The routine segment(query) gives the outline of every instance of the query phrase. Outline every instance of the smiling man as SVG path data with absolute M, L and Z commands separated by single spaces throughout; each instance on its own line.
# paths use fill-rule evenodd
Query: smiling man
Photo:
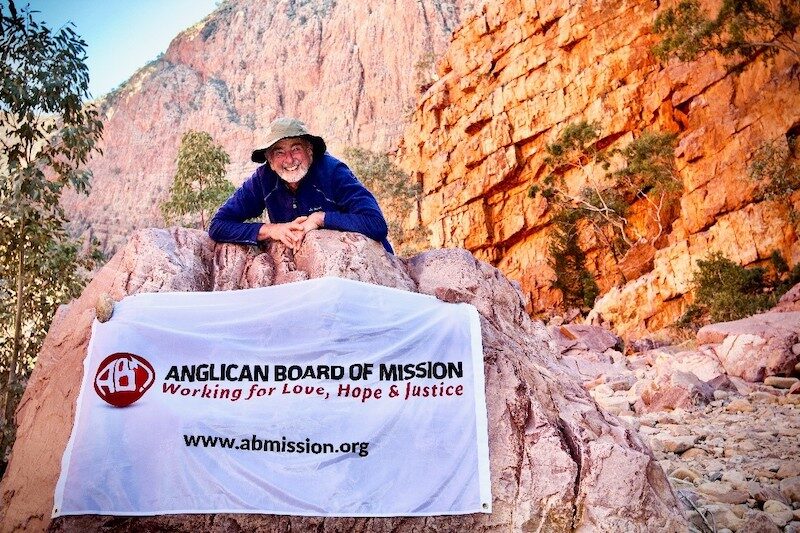
M 388 252 L 394 253 L 387 239 L 387 224 L 374 196 L 362 185 L 346 165 L 328 153 L 323 138 L 310 134 L 302 122 L 292 118 L 279 118 L 271 123 L 263 147 L 252 151 L 252 162 L 264 163 L 226 202 L 217 212 L 210 223 L 209 236 L 216 241 L 249 244 L 272 240 L 278 241 L 295 250 L 299 247 L 306 233 L 319 228 L 358 232 L 381 243 Z M 270 220 L 266 223 L 244 221 L 260 216 L 266 208 Z

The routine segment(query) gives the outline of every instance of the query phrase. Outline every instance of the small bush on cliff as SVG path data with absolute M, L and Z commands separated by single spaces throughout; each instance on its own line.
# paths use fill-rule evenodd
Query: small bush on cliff
M 389 238 L 394 243 L 398 255 L 409 256 L 428 248 L 428 231 L 418 225 L 414 228 L 405 228 L 404 224 L 414 209 L 418 210 L 420 187 L 412 182 L 407 174 L 394 165 L 387 154 L 380 154 L 359 148 L 350 147 L 344 150 L 344 158 L 354 173 L 376 197 L 387 221 L 389 228 Z
M 800 214 L 791 202 L 791 198 L 800 188 L 800 141 L 792 131 L 784 137 L 768 141 L 762 144 L 755 153 L 749 168 L 749 177 L 759 183 L 759 188 L 758 192 L 761 198 L 768 201 L 775 201 L 786 202 L 790 207 L 790 217 L 795 227 L 795 231 L 800 233 Z
M 712 17 L 705 12 L 699 0 L 682 0 L 678 5 L 667 9 L 656 18 L 653 28 L 654 32 L 662 35 L 662 39 L 653 49 L 654 55 L 663 61 L 675 56 L 684 61 L 691 61 L 704 52 L 717 52 L 736 61 L 735 67 L 746 64 L 759 57 L 766 59 L 773 58 L 779 51 L 785 51 L 800 59 L 800 42 L 797 38 L 797 31 L 800 26 L 800 4 L 795 0 L 762 1 L 758 0 L 723 0 L 717 13 Z
M 85 43 L 68 25 L 55 33 L 35 19 L 28 9 L 18 11 L 13 0 L 5 8 L 0 4 L 0 129 L 2 136 L 0 159 L 0 336 L 0 371 L 4 379 L 2 395 L 3 441 L 0 447 L 0 470 L 5 466 L 5 454 L 13 437 L 12 415 L 21 392 L 21 385 L 33 365 L 52 317 L 58 306 L 77 294 L 83 283 L 78 267 L 91 265 L 95 257 L 82 255 L 78 244 L 69 237 L 65 229 L 66 218 L 59 202 L 64 187 L 72 187 L 80 193 L 87 191 L 91 174 L 82 168 L 103 133 L 96 109 L 82 105 L 88 95 L 88 70 L 85 64 Z
M 702 260 L 698 260 L 692 282 L 695 301 L 679 321 L 678 326 L 695 328 L 704 322 L 723 322 L 741 319 L 771 308 L 783 294 L 800 281 L 800 264 L 789 270 L 787 262 L 775 251 L 770 258 L 771 269 L 760 267 L 746 268 L 730 260 L 718 251 Z
M 552 266 L 556 274 L 555 287 L 561 290 L 566 305 L 579 302 L 590 307 L 598 293 L 597 286 L 585 265 L 585 250 L 581 252 L 577 241 L 580 227 L 587 227 L 600 247 L 610 253 L 617 262 L 634 243 L 643 241 L 654 242 L 663 235 L 666 209 L 672 206 L 680 196 L 681 188 L 674 165 L 675 135 L 647 132 L 624 147 L 613 149 L 601 148 L 600 129 L 597 124 L 582 121 L 566 126 L 554 143 L 547 145 L 548 156 L 545 160 L 551 172 L 539 183 L 530 187 L 528 193 L 532 197 L 539 195 L 555 207 L 554 220 L 555 227 L 549 248 Z M 628 214 L 630 207 L 640 201 L 647 205 L 646 213 L 658 231 L 647 234 L 629 223 Z M 576 194 L 569 190 L 565 176 L 569 170 L 579 170 L 586 184 Z
M 233 184 L 226 179 L 226 168 L 230 161 L 229 156 L 221 145 L 216 144 L 209 133 L 190 130 L 183 135 L 179 149 L 177 160 L 177 170 L 170 188 L 168 200 L 161 205 L 162 214 L 168 224 L 187 215 L 195 215 L 200 217 L 195 222 L 200 229 L 205 229 L 210 217 L 235 190 Z
M 549 264 L 556 274 L 556 279 L 552 286 L 561 291 L 565 308 L 591 309 L 596 298 L 599 294 L 599 289 L 592 275 L 586 267 L 586 261 L 585 254 L 578 244 L 577 234 L 578 230 L 577 223 L 582 215 L 579 211 L 570 209 L 563 209 L 556 216 L 554 220 L 555 228 L 552 233 L 548 249 L 549 255 Z

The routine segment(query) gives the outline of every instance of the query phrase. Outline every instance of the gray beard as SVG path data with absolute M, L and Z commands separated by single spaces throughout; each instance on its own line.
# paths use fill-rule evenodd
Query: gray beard
M 276 170 L 276 172 L 280 178 L 284 181 L 288 183 L 297 183 L 305 177 L 310 167 L 308 166 L 301 166 L 296 170 L 291 172 L 283 170 Z

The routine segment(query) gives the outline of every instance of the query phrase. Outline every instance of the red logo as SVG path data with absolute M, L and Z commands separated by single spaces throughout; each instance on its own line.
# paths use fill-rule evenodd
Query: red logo
M 94 382 L 94 388 L 98 395 L 108 403 L 116 407 L 126 407 L 141 398 L 154 382 L 155 372 L 150 363 L 140 356 L 128 353 L 114 353 L 103 360 L 99 366 Z

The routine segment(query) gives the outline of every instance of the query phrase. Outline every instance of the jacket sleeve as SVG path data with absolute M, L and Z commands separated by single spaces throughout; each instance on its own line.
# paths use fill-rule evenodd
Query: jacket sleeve
M 372 239 L 380 242 L 387 238 L 388 231 L 387 224 L 378 204 L 371 192 L 359 182 L 350 169 L 343 162 L 337 162 L 331 175 L 334 199 L 339 207 L 339 211 L 326 211 L 324 224 L 325 228 L 362 233 Z
M 265 208 L 264 198 L 257 184 L 257 171 L 221 206 L 212 219 L 208 231 L 210 237 L 217 242 L 226 242 L 246 244 L 257 244 L 257 236 L 262 223 L 258 222 L 245 223 L 245 220 L 260 216 Z

